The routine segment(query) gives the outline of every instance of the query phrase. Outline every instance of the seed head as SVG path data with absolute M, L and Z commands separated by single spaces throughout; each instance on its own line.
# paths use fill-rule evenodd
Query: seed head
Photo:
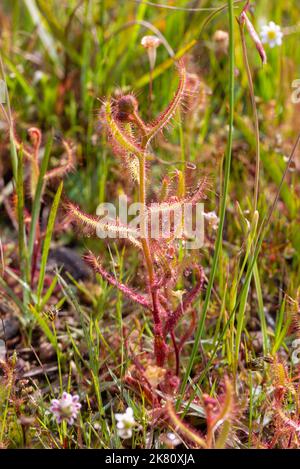
M 117 120 L 124 122 L 127 122 L 132 120 L 132 116 L 137 112 L 138 108 L 138 103 L 135 97 L 131 94 L 126 94 L 114 100 L 113 105 L 113 111 L 115 116 Z

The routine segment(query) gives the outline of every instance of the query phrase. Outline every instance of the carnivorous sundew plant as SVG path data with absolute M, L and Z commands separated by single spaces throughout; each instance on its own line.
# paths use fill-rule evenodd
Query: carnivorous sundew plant
M 164 178 L 155 204 L 148 204 L 148 196 L 150 181 L 150 171 L 147 167 L 151 158 L 155 158 L 151 145 L 157 135 L 162 133 L 180 111 L 197 91 L 197 87 L 187 71 L 183 59 L 177 63 L 179 82 L 175 95 L 165 110 L 152 122 L 146 124 L 139 112 L 138 99 L 132 94 L 124 94 L 104 100 L 100 113 L 100 118 L 105 127 L 108 140 L 121 164 L 127 167 L 133 182 L 137 185 L 139 206 L 140 210 L 138 228 L 134 229 L 127 225 L 123 225 L 119 220 L 114 221 L 93 217 L 83 212 L 71 202 L 67 203 L 67 208 L 75 223 L 80 223 L 88 234 L 102 231 L 113 237 L 122 234 L 142 252 L 147 275 L 146 290 L 144 294 L 134 291 L 127 285 L 121 283 L 104 268 L 102 261 L 90 251 L 84 259 L 108 282 L 116 287 L 134 302 L 151 312 L 153 320 L 154 336 L 154 353 L 157 366 L 163 367 L 169 359 L 171 351 L 176 357 L 176 375 L 179 370 L 180 351 L 188 337 L 184 337 L 178 340 L 175 335 L 175 329 L 181 317 L 189 311 L 203 286 L 204 278 L 201 266 L 195 262 L 179 260 L 179 256 L 183 249 L 185 234 L 182 228 L 182 220 L 180 220 L 179 227 L 183 244 L 178 236 L 178 226 L 174 220 L 170 220 L 171 215 L 188 204 L 191 208 L 204 198 L 207 186 L 207 178 L 203 177 L 194 189 L 186 193 L 184 185 L 185 173 L 177 169 L 172 182 L 168 177 Z M 165 218 L 169 224 L 168 238 L 164 237 L 152 238 L 153 218 L 154 214 L 162 215 L 162 225 Z M 196 282 L 189 291 L 177 291 L 179 277 L 188 269 L 194 273 Z M 173 345 L 167 343 L 170 336 Z

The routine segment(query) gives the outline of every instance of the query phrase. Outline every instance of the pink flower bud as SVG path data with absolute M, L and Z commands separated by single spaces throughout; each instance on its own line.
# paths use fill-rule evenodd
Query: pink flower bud
M 253 26 L 246 13 L 246 10 L 244 9 L 241 14 L 239 18 L 240 22 L 241 25 L 245 24 L 250 35 L 255 44 L 256 48 L 258 51 L 262 61 L 263 65 L 267 63 L 267 56 L 260 38 Z

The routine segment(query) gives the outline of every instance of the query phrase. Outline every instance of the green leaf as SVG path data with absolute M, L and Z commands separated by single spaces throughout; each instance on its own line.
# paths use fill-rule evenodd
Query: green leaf
M 43 245 L 42 252 L 42 256 L 40 270 L 38 285 L 37 293 L 38 301 L 39 305 L 43 288 L 47 261 L 54 227 L 58 208 L 60 200 L 63 187 L 63 180 L 61 182 L 55 196 L 51 209 L 49 216 L 46 233 L 45 239 Z
M 39 177 L 37 182 L 36 191 L 32 207 L 31 220 L 30 230 L 29 235 L 28 248 L 29 264 L 31 263 L 36 233 L 36 229 L 40 213 L 41 201 L 44 183 L 44 176 L 47 170 L 49 161 L 50 154 L 52 146 L 52 138 L 49 138 L 44 153 L 40 171 Z

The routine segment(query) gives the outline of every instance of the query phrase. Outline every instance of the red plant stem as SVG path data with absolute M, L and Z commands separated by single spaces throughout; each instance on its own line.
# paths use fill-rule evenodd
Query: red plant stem
M 157 397 L 149 386 L 146 383 L 148 382 L 142 382 L 142 380 L 139 380 L 131 376 L 127 375 L 124 379 L 126 383 L 130 386 L 131 386 L 134 391 L 138 390 L 140 392 L 142 390 L 145 397 L 149 402 L 151 404 L 155 407 L 159 406 L 159 401 Z
M 194 310 L 192 310 L 192 316 L 191 323 L 186 333 L 182 336 L 178 345 L 179 352 L 179 354 L 186 342 L 192 334 L 194 331 L 196 324 L 196 311 Z
M 179 354 L 180 351 L 176 342 L 176 338 L 174 332 L 175 331 L 171 331 L 171 338 L 173 343 L 175 355 L 176 365 L 176 370 L 175 372 L 176 376 L 179 376 L 180 357 Z
M 195 287 L 188 293 L 185 296 L 182 303 L 178 307 L 170 316 L 167 321 L 165 325 L 163 333 L 165 338 L 169 332 L 173 331 L 179 320 L 184 314 L 187 309 L 192 303 L 198 294 L 201 290 L 203 286 L 204 280 L 203 270 L 199 266 L 195 266 L 196 270 L 197 283 Z
M 110 274 L 102 267 L 101 262 L 99 262 L 92 253 L 90 253 L 84 256 L 84 260 L 109 283 L 117 288 L 125 295 L 133 301 L 137 303 L 146 308 L 151 308 L 151 304 L 148 299 L 138 293 L 137 293 L 132 290 L 126 285 L 118 281 L 115 277 Z
M 146 233 L 146 228 L 147 224 L 145 219 L 146 199 L 146 177 L 145 156 L 145 152 L 139 159 L 139 201 L 142 207 L 141 220 L 141 242 L 148 274 L 150 295 L 152 299 L 152 311 L 154 323 L 154 351 L 158 367 L 164 365 L 167 350 L 167 346 L 165 342 L 159 313 L 158 290 L 156 284 L 156 282 L 152 256 Z M 146 140 L 144 143 L 144 149 L 146 146 Z
M 41 242 L 41 236 L 40 227 L 39 223 L 37 223 L 36 230 L 36 238 L 35 238 L 33 254 L 31 272 L 31 286 L 33 286 L 34 278 L 36 270 L 37 265 L 38 255 L 40 250 Z
M 150 67 L 149 76 L 150 80 L 149 78 L 149 115 L 151 115 L 152 108 L 153 92 L 153 74 L 152 67 Z

